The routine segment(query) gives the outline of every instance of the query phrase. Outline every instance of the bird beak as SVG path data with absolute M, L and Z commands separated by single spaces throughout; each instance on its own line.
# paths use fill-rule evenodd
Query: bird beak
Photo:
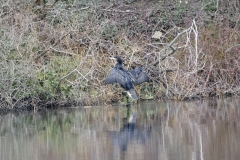
M 114 61 L 114 63 L 116 63 L 116 59 L 114 57 L 110 57 L 110 59 Z

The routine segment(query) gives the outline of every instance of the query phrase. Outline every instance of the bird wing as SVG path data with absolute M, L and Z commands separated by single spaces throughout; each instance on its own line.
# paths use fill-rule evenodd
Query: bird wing
M 113 68 L 109 71 L 108 77 L 105 79 L 104 83 L 106 84 L 110 84 L 119 83 L 121 85 L 125 85 L 125 77 L 123 71 Z
M 149 80 L 149 78 L 145 72 L 143 72 L 141 67 L 138 67 L 133 70 L 129 70 L 128 73 L 129 74 L 132 81 L 134 85 L 136 85 L 146 82 L 150 81 Z
M 135 85 L 141 84 L 142 83 L 150 81 L 149 80 L 149 78 L 145 72 L 141 72 L 135 79 L 137 79 L 132 83 Z

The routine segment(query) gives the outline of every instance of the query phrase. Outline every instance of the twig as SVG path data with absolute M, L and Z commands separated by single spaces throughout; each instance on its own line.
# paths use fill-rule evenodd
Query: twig
M 45 55 L 49 50 L 50 52 L 51 47 L 48 49 L 47 49 L 38 55 L 35 59 L 36 60 L 37 60 L 41 57 Z M 67 33 L 67 34 L 63 36 L 56 42 L 55 43 L 52 47 L 54 47 L 59 44 L 62 39 L 69 35 L 69 33 Z
M 56 49 L 52 47 L 48 48 L 51 49 L 55 51 L 56 52 L 68 54 L 74 56 L 76 56 L 76 54 L 70 52 L 62 51 Z

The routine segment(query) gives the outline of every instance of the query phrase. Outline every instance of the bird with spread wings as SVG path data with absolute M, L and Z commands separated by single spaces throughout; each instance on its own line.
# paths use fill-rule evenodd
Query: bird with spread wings
M 127 70 L 122 67 L 123 61 L 119 56 L 116 56 L 111 59 L 117 60 L 116 61 L 117 63 L 114 68 L 112 68 L 109 72 L 108 76 L 105 80 L 104 83 L 107 84 L 112 84 L 117 83 L 126 91 L 129 96 L 130 97 L 136 100 L 138 99 L 134 89 L 134 85 L 138 85 L 142 83 L 150 81 L 149 80 L 149 78 L 145 72 L 144 73 L 141 67 L 138 67 L 132 70 Z

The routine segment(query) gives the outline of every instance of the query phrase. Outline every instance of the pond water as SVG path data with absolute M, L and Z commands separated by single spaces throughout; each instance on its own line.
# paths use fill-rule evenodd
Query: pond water
M 7 160 L 83 160 L 172 160 L 236 160 L 240 159 L 240 98 L 235 98 L 203 100 L 184 102 L 165 101 L 167 102 L 149 101 L 135 104 L 130 107 L 122 106 L 107 106 L 60 109 L 43 111 L 35 113 L 31 112 L 23 113 L 10 113 L 6 115 L 0 115 L 0 160 Z

